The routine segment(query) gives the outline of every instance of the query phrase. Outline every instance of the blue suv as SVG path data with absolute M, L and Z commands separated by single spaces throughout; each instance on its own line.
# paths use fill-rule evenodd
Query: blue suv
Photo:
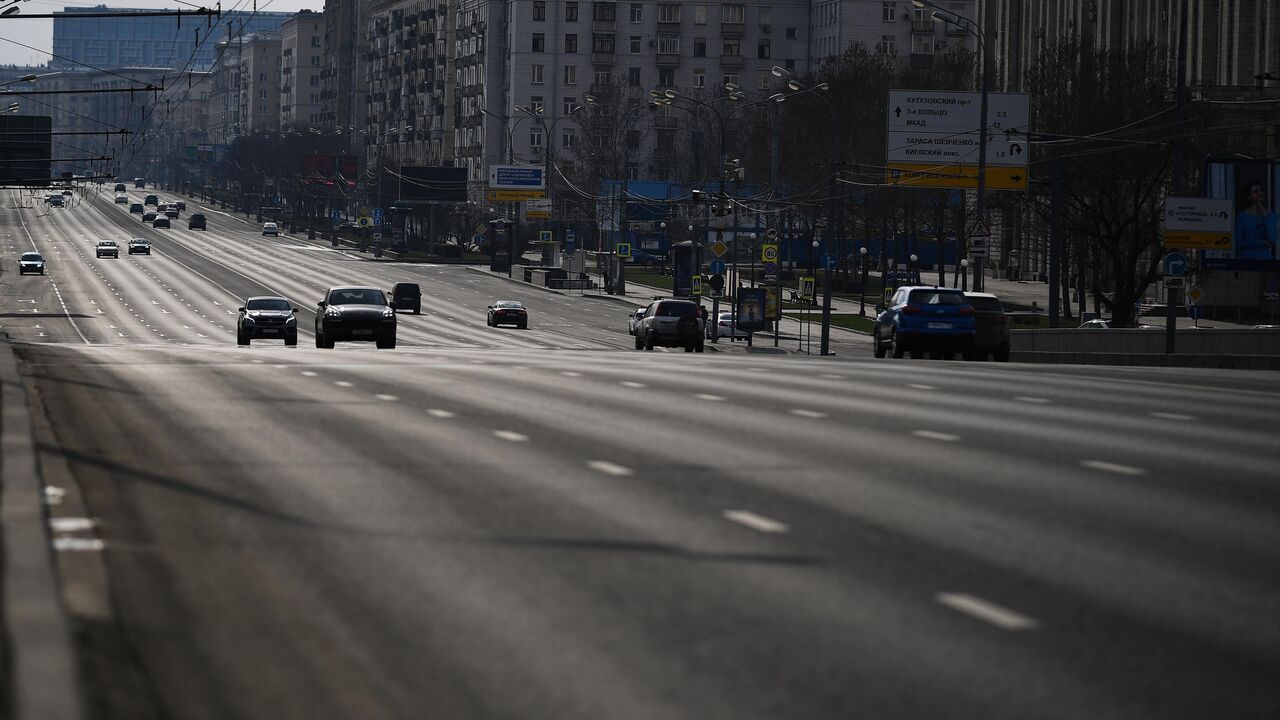
M 926 351 L 948 359 L 958 351 L 965 360 L 973 360 L 975 343 L 975 312 L 962 290 L 936 287 L 909 286 L 898 288 L 887 307 L 879 307 L 873 331 L 874 357 L 883 358 L 891 349 L 895 358 L 901 358 L 908 352 L 913 359 L 919 359 Z

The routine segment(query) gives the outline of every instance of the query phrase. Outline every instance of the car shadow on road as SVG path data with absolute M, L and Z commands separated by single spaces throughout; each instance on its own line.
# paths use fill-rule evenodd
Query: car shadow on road
M 16 313 L 0 313 L 0 319 L 9 318 L 17 319 L 24 318 L 61 318 L 88 319 L 95 316 L 79 313 L 40 313 L 18 312 Z

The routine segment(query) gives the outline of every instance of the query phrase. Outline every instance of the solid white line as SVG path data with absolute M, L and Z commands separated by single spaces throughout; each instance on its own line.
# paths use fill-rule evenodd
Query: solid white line
M 698 399 L 712 402 L 716 402 L 725 401 L 725 397 L 711 394 L 696 394 L 694 397 Z
M 1050 404 L 1052 401 L 1046 398 L 1026 396 L 1016 396 L 1014 399 L 1021 402 L 1037 404 Z
M 84 517 L 56 517 L 49 520 L 49 525 L 51 530 L 56 533 L 63 532 L 68 533 L 89 530 L 93 529 L 96 524 L 93 519 Z
M 428 414 L 434 417 L 444 419 L 452 418 L 456 415 L 449 411 L 441 409 L 427 409 Z
M 960 436 L 951 434 L 925 430 L 914 430 L 911 435 L 922 438 L 946 442 L 953 442 L 961 440 Z
M 941 604 L 989 623 L 1005 630 L 1016 631 L 1035 629 L 1039 624 L 1031 618 L 977 597 L 961 593 L 938 593 L 936 600 Z
M 1141 468 L 1103 461 L 1097 460 L 1089 460 L 1080 462 L 1082 466 L 1087 468 L 1119 474 L 1133 476 L 1146 474 L 1146 470 Z
M 778 534 L 788 532 L 789 527 L 785 524 L 751 512 L 742 510 L 725 510 L 722 515 L 728 520 L 765 533 Z
M 824 418 L 828 416 L 825 413 L 803 409 L 790 409 L 789 413 L 800 417 L 811 418 Z
M 1161 412 L 1153 412 L 1149 415 L 1155 418 L 1180 421 L 1190 421 L 1195 419 L 1194 416 L 1179 413 Z
M 527 436 L 513 431 L 500 430 L 498 431 L 494 431 L 494 436 L 511 442 L 523 442 L 528 440 Z
M 384 394 L 378 394 L 374 396 L 378 399 L 386 401 L 394 401 L 398 400 L 398 397 L 394 395 Z
M 634 473 L 631 469 L 606 461 L 590 461 L 586 464 L 590 468 L 614 476 L 629 476 Z

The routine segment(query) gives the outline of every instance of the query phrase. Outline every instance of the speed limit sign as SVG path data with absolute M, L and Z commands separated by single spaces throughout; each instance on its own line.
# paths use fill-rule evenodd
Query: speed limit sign
M 778 259 L 778 248 L 777 244 L 770 243 L 762 244 L 761 253 L 763 262 L 768 263 L 775 263 Z

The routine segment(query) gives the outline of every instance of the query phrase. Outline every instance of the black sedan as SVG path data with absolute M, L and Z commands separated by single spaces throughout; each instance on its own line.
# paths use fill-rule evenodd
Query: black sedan
M 502 324 L 510 324 L 522 329 L 527 328 L 528 316 L 527 309 L 520 301 L 504 300 L 495 303 L 487 307 L 487 325 L 493 327 Z
M 328 290 L 324 299 L 318 303 L 315 324 L 316 348 L 333 348 L 336 341 L 373 341 L 379 349 L 393 349 L 396 344 L 396 317 L 393 303 L 389 304 L 382 290 L 368 287 L 336 287 Z
M 248 297 L 245 306 L 239 308 L 239 316 L 237 322 L 237 344 L 244 346 L 250 345 L 252 339 L 283 339 L 286 346 L 297 346 L 297 308 L 292 307 L 287 299 L 273 296 Z

